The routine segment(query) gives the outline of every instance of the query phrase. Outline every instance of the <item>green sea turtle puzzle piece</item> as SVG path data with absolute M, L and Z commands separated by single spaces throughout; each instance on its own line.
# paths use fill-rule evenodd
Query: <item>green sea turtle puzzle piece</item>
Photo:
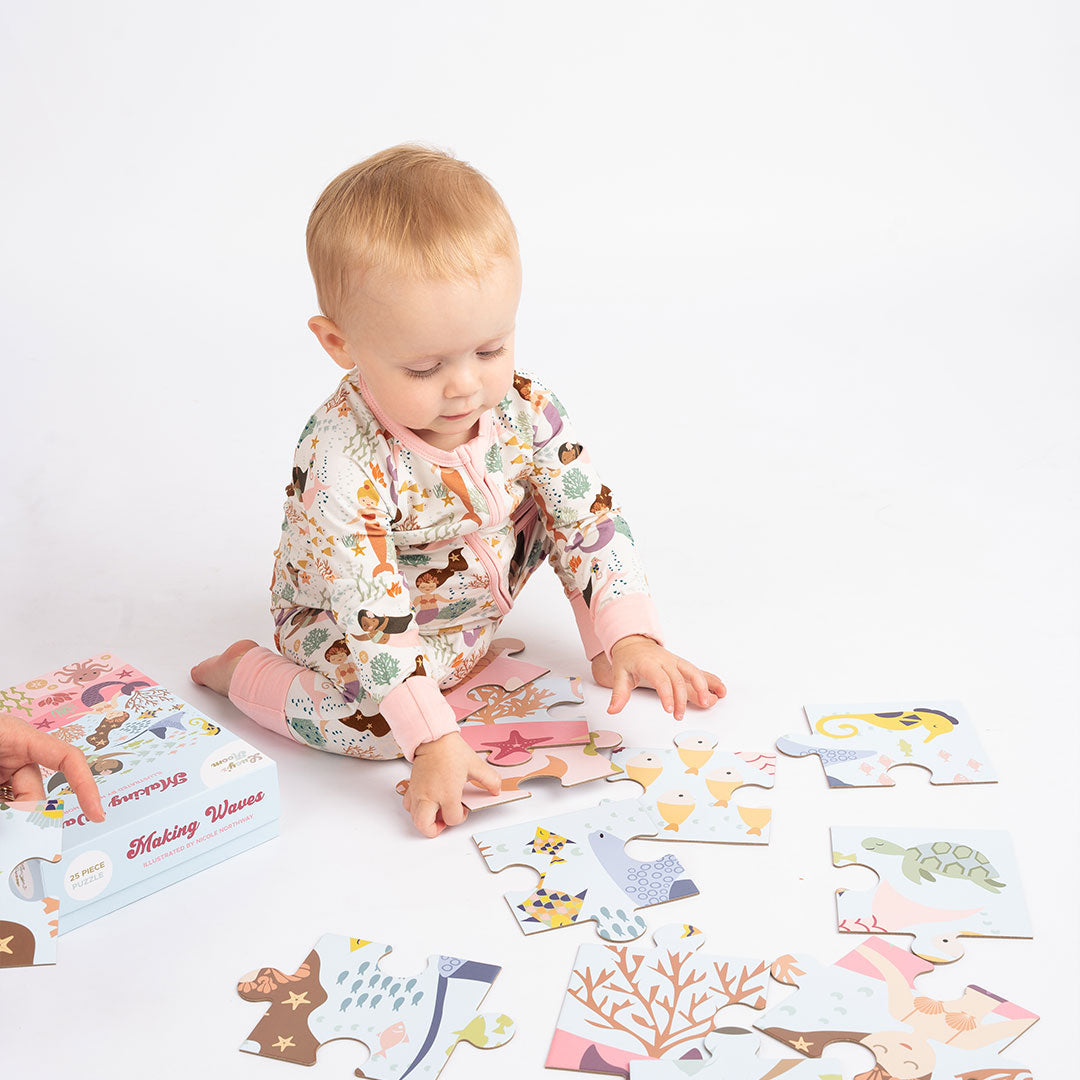
M 843 1080 L 841 1063 L 833 1059 L 808 1060 L 791 1058 L 771 1060 L 757 1056 L 760 1035 L 743 1027 L 719 1027 L 706 1037 L 703 1056 L 695 1052 L 684 1057 L 661 1060 L 633 1060 L 629 1066 L 629 1080 L 682 1080 L 686 1077 L 699 1077 L 703 1080 L 770 1080 L 782 1076 L 787 1080 Z
M 61 857 L 61 838 L 64 802 L 54 799 L 39 801 L 0 802 L 0 968 L 44 965 L 56 963 L 56 942 L 59 898 L 50 895 L 42 869 L 44 864 L 58 862 Z
M 648 861 L 635 860 L 624 853 L 627 840 L 652 836 L 660 829 L 653 810 L 640 800 L 602 802 L 597 806 L 474 834 L 473 838 L 491 870 L 498 871 L 515 864 L 533 867 L 541 877 L 534 891 L 506 893 L 505 898 L 524 933 L 529 934 L 593 919 L 599 935 L 608 940 L 631 940 L 642 935 L 647 925 L 636 909 L 698 894 L 698 889 L 674 855 L 668 852 Z
M 1030 1078 L 1029 1071 L 1001 1058 L 1001 1052 L 1035 1023 L 1038 1016 L 979 985 L 970 984 L 958 993 L 935 989 L 936 979 L 915 985 L 934 965 L 908 951 L 871 937 L 828 966 L 807 957 L 784 956 L 773 964 L 773 979 L 799 989 L 766 1013 L 754 1026 L 810 1059 L 817 1059 L 836 1042 L 858 1043 L 875 1055 L 877 1070 L 864 1074 L 868 1077 L 917 1077 L 921 1080 L 953 1080 L 958 1077 L 1000 1080 Z
M 504 1045 L 514 1034 L 514 1021 L 504 1014 L 476 1012 L 500 970 L 499 966 L 442 955 L 431 956 L 423 972 L 413 976 L 394 974 L 381 966 L 391 947 L 363 939 L 325 933 L 293 975 L 268 966 L 246 974 L 236 986 L 243 1000 L 268 1003 L 269 1009 L 239 1049 L 246 1052 L 304 1065 L 315 1064 L 318 1047 L 332 1040 L 351 1039 L 364 1043 L 371 1054 L 355 1074 L 373 1080 L 401 1080 L 408 1076 L 432 1078 L 439 1074 L 459 1041 L 487 1050 Z
M 888 770 L 901 765 L 917 765 L 929 771 L 931 784 L 989 783 L 998 781 L 964 705 L 956 701 L 912 699 L 906 702 L 805 705 L 804 709 L 812 734 L 795 734 L 778 738 L 776 748 L 791 757 L 818 756 L 830 787 L 893 786 Z
M 950 963 L 964 954 L 960 939 L 965 936 L 1031 938 L 1032 929 L 1010 836 L 1005 831 L 924 827 L 833 826 L 832 831 L 833 859 L 835 866 L 857 864 L 872 868 L 880 879 L 874 888 L 862 891 L 840 888 L 836 895 L 838 927 L 843 932 L 913 935 L 912 952 L 934 963 Z
M 701 731 L 684 731 L 674 736 L 674 748 L 627 747 L 613 753 L 612 761 L 622 767 L 622 774 L 611 781 L 634 780 L 644 790 L 644 796 L 664 823 L 662 833 L 652 839 L 667 840 L 767 844 L 772 811 L 745 797 L 745 787 L 772 788 L 776 755 L 753 752 L 717 751 L 717 735 Z
M 710 954 L 703 949 L 705 938 L 701 928 L 687 924 L 669 924 L 655 931 L 653 946 L 589 943 L 579 947 L 546 1062 L 547 1067 L 626 1076 L 641 1063 L 662 1062 L 680 1065 L 687 1061 L 701 1063 L 704 1042 L 715 1027 L 717 1010 L 736 1004 L 759 1010 L 765 1008 L 770 966 L 769 960 Z

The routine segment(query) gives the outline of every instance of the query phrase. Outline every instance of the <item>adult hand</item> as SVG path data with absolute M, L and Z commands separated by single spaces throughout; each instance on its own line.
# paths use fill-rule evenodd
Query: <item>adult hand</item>
M 62 772 L 88 818 L 97 822 L 104 821 L 105 817 L 96 783 L 83 754 L 79 749 L 39 730 L 22 720 L 8 715 L 0 715 L 0 783 L 11 787 L 15 800 L 45 800 L 45 794 L 39 765 Z

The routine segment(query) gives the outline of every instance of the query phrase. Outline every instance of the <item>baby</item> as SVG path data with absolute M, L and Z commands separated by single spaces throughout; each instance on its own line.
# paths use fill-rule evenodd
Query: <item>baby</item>
M 653 686 L 667 711 L 681 720 L 689 701 L 708 709 L 726 692 L 720 679 L 666 650 L 629 528 L 557 397 L 536 379 L 514 368 L 514 329 L 522 279 L 515 228 L 498 194 L 479 172 L 443 152 L 405 144 L 380 152 L 337 176 L 318 199 L 307 226 L 307 249 L 321 311 L 308 325 L 346 376 L 305 425 L 296 450 L 271 588 L 277 653 L 243 640 L 192 668 L 192 679 L 222 694 L 262 725 L 320 750 L 379 760 L 403 755 L 413 763 L 405 804 L 418 830 L 430 837 L 465 819 L 461 796 L 467 781 L 497 793 L 498 773 L 467 746 L 440 691 L 456 686 L 483 658 L 518 593 L 541 561 L 549 560 L 566 590 L 596 682 L 613 690 L 608 712 L 619 712 L 637 685 Z

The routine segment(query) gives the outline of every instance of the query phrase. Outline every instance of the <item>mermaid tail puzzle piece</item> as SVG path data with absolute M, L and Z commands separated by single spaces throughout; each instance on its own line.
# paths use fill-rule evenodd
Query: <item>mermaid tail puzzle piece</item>
M 55 799 L 40 801 L 0 802 L 0 968 L 55 964 L 59 899 L 49 895 L 42 869 L 43 863 L 60 861 L 63 802 Z
M 391 947 L 361 939 L 326 933 L 293 975 L 267 966 L 242 977 L 236 988 L 243 1000 L 268 1003 L 269 1010 L 239 1049 L 249 1053 L 307 1065 L 314 1065 L 319 1046 L 334 1039 L 354 1039 L 367 1045 L 370 1055 L 356 1075 L 376 1079 L 437 1076 L 459 1041 L 483 1048 L 496 1048 L 508 1042 L 514 1031 L 514 1020 L 500 1013 L 479 1014 L 475 1012 L 500 970 L 498 966 L 441 955 L 431 956 L 424 971 L 414 976 L 389 972 L 381 964 Z
M 654 933 L 654 947 L 590 943 L 579 947 L 546 1062 L 546 1067 L 627 1076 L 638 1062 L 666 1060 L 680 1063 L 700 1061 L 705 1038 L 714 1029 L 717 1010 L 734 1003 L 761 1010 L 766 1004 L 765 992 L 770 968 L 768 960 L 714 955 L 703 952 L 704 932 L 689 924 L 669 924 Z
M 737 1027 L 722 1027 L 711 1032 L 706 1038 L 703 1057 L 689 1056 L 675 1060 L 634 1060 L 629 1063 L 629 1080 L 681 1080 L 689 1076 L 710 1080 L 772 1080 L 781 1076 L 788 1080 L 843 1080 L 842 1063 L 833 1059 L 810 1060 L 789 1058 L 774 1060 L 759 1057 L 757 1051 L 760 1040 L 758 1033 Z
M 473 838 L 490 869 L 497 872 L 511 865 L 529 865 L 541 874 L 534 891 L 506 893 L 505 898 L 524 933 L 528 934 L 594 919 L 600 936 L 608 940 L 632 940 L 645 931 L 645 921 L 634 910 L 697 894 L 698 888 L 672 853 L 645 862 L 628 857 L 623 849 L 630 838 L 653 836 L 661 828 L 649 807 L 636 799 L 602 803 L 595 807 L 474 834 Z
M 748 785 L 771 789 L 775 770 L 775 755 L 751 752 L 716 751 L 717 736 L 706 732 L 688 731 L 674 736 L 674 748 L 658 749 L 639 747 L 627 747 L 615 752 L 612 761 L 622 767 L 622 775 L 611 779 L 636 781 L 644 790 L 643 800 L 650 804 L 664 823 L 661 834 L 651 839 L 767 844 L 771 809 L 745 803 L 743 788 Z
M 962 936 L 1030 938 L 1033 931 L 1009 834 L 999 830 L 835 826 L 831 829 L 834 865 L 862 864 L 875 871 L 880 879 L 875 887 L 864 892 L 840 888 L 836 894 L 838 927 L 841 931 L 882 934 L 911 934 L 914 938 L 911 948 L 915 954 L 934 963 L 949 963 L 963 955 Z
M 989 783 L 998 780 L 964 706 L 960 702 L 924 700 L 918 703 L 863 703 L 839 705 L 808 705 L 803 708 L 813 734 L 794 734 L 777 739 L 776 748 L 786 755 L 796 757 L 818 755 L 830 787 L 892 786 L 894 782 L 887 773 L 897 765 L 917 765 L 929 771 L 931 784 Z
M 852 1042 L 872 1050 L 878 1067 L 866 1076 L 908 1076 L 948 1080 L 958 1077 L 1015 1078 L 1031 1076 L 1025 1069 L 1001 1059 L 1001 1052 L 1035 1023 L 1039 1017 L 1005 998 L 972 984 L 957 993 L 914 984 L 934 966 L 908 951 L 871 937 L 827 967 L 809 958 L 785 956 L 773 964 L 773 978 L 799 989 L 765 1014 L 755 1027 L 809 1058 L 819 1058 L 833 1043 Z

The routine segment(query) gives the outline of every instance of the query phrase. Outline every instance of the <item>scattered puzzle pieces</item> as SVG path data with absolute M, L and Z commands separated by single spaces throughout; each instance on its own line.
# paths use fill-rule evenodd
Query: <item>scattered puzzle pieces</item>
M 705 939 L 701 929 L 683 923 L 664 926 L 654 934 L 654 948 L 591 944 L 579 947 L 545 1066 L 627 1076 L 635 1066 L 631 1063 L 647 1060 L 701 1060 L 705 1037 L 713 1030 L 715 1013 L 724 1006 L 737 1003 L 757 1009 L 764 1008 L 769 968 L 768 961 L 706 954 L 700 951 Z
M 756 1055 L 760 1038 L 757 1033 L 738 1027 L 725 1027 L 714 1030 L 707 1038 L 705 1044 L 706 1056 L 663 1060 L 635 1060 L 630 1063 L 629 1080 L 680 1080 L 688 1076 L 701 1077 L 707 1080 L 770 1080 L 782 1076 L 790 1080 L 842 1080 L 842 1066 L 838 1061 L 827 1059 L 812 1061 L 801 1059 L 767 1060 Z
M 386 972 L 379 963 L 392 950 L 387 945 L 326 933 L 292 976 L 267 966 L 241 978 L 236 988 L 243 1000 L 268 1003 L 270 1008 L 240 1049 L 250 1053 L 306 1065 L 315 1064 L 318 1047 L 334 1039 L 354 1039 L 367 1045 L 371 1056 L 355 1074 L 377 1080 L 418 1076 L 435 1077 L 459 1041 L 487 1049 L 504 1045 L 514 1033 L 514 1022 L 506 1015 L 475 1012 L 500 970 L 497 966 L 446 956 L 431 956 L 423 973 L 412 977 Z
M 872 1050 L 878 1068 L 864 1076 L 945 1080 L 979 1078 L 1002 1080 L 1030 1075 L 1026 1070 L 1002 1060 L 999 1053 L 1035 1023 L 1038 1016 L 976 985 L 969 985 L 956 997 L 935 997 L 914 986 L 916 979 L 933 968 L 932 964 L 886 942 L 870 938 L 828 967 L 806 958 L 785 957 L 773 964 L 774 979 L 800 988 L 766 1013 L 756 1027 L 810 1058 L 818 1058 L 833 1042 L 853 1042 Z
M 529 865 L 540 873 L 538 885 L 532 892 L 508 893 L 504 896 L 526 934 L 595 919 L 600 937 L 610 940 L 632 940 L 645 931 L 645 920 L 634 913 L 635 909 L 698 894 L 698 889 L 673 854 L 668 853 L 649 861 L 640 861 L 625 855 L 625 843 L 632 838 L 653 836 L 660 828 L 650 809 L 639 800 L 624 800 L 480 833 L 472 836 L 491 870 L 496 872 L 512 865 Z
M 55 964 L 59 899 L 49 895 L 42 869 L 44 863 L 57 862 L 61 859 L 62 801 L 52 799 L 43 801 L 0 802 L 0 968 Z
M 622 739 L 617 732 L 602 730 L 590 733 L 587 745 L 573 745 L 564 747 L 542 748 L 536 756 L 517 766 L 494 765 L 503 785 L 499 795 L 492 795 L 471 785 L 463 791 L 462 802 L 471 811 L 531 798 L 531 792 L 520 787 L 525 781 L 541 778 L 558 778 L 564 788 L 618 774 L 622 770 L 597 751 L 617 747 Z M 406 778 L 397 785 L 397 792 L 402 795 L 408 790 L 409 782 Z
M 1011 841 L 1006 831 L 993 830 L 835 826 L 831 829 L 834 865 L 860 864 L 873 869 L 880 879 L 876 887 L 867 891 L 836 890 L 838 927 L 844 932 L 913 934 L 912 952 L 933 963 L 948 963 L 964 955 L 960 936 L 1032 937 L 1032 930 Z
M 632 747 L 615 752 L 612 759 L 623 767 L 623 776 L 611 778 L 633 780 L 645 790 L 644 800 L 651 804 L 665 824 L 663 833 L 654 839 L 767 844 L 771 808 L 742 804 L 735 793 L 744 786 L 772 787 L 775 768 L 775 754 L 737 753 L 716 750 L 717 737 L 710 733 L 693 731 L 679 733 L 674 739 L 675 747 L 663 749 Z
M 863 703 L 840 705 L 808 705 L 803 708 L 813 733 L 781 737 L 775 746 L 787 756 L 819 756 L 830 787 L 893 786 L 888 770 L 899 765 L 918 765 L 930 771 L 932 784 L 990 783 L 998 779 L 984 752 L 975 729 L 962 704 L 952 701 L 926 701 L 913 707 L 908 703 Z
M 512 638 L 500 638 L 493 641 L 486 654 L 471 671 L 467 679 L 444 694 L 445 699 L 454 710 L 456 720 L 460 721 L 484 705 L 487 699 L 498 696 L 494 691 L 500 691 L 504 694 L 511 693 L 539 677 L 547 674 L 551 670 L 513 657 L 525 648 L 523 641 Z

